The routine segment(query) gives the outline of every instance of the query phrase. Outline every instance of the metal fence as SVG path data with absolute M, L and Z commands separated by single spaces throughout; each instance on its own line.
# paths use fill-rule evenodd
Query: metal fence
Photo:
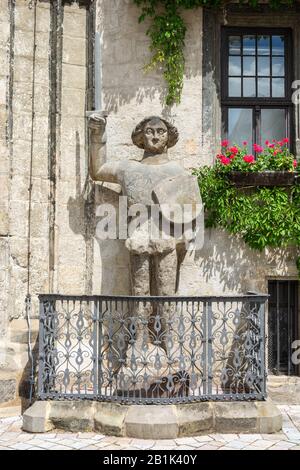
M 231 297 L 113 297 L 109 296 L 73 297 L 54 295 L 41 295 L 40 302 L 39 368 L 38 398 L 42 400 L 49 399 L 87 399 L 125 403 L 171 403 L 212 400 L 263 400 L 266 396 L 265 351 L 265 303 L 268 296 L 258 295 Z

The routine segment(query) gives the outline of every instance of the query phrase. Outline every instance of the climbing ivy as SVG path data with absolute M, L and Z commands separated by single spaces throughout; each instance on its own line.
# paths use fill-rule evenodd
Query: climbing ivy
M 241 189 L 232 185 L 226 175 L 220 173 L 217 167 L 206 166 L 193 171 L 198 177 L 200 190 L 206 213 L 206 227 L 221 227 L 233 234 L 238 234 L 250 247 L 261 251 L 267 247 L 277 248 L 292 245 L 300 247 L 300 185 L 295 185 L 289 188 L 277 187 L 261 187 L 249 189 Z M 296 262 L 300 276 L 300 261 L 298 257 Z
M 231 2 L 227 0 L 133 0 L 134 3 L 141 8 L 141 14 L 139 18 L 139 22 L 143 22 L 149 17 L 152 21 L 147 33 L 151 40 L 150 48 L 153 55 L 149 64 L 145 65 L 146 70 L 162 67 L 164 77 L 168 87 L 168 92 L 166 98 L 166 104 L 171 105 L 180 103 L 182 91 L 185 63 L 184 50 L 187 27 L 182 16 L 183 9 L 196 9 L 203 6 L 211 8 L 220 8 Z M 290 6 L 294 4 L 296 0 L 268 0 L 270 7 L 275 8 L 282 6 Z M 246 4 L 254 8 L 258 6 L 260 0 L 239 0 L 242 5 Z

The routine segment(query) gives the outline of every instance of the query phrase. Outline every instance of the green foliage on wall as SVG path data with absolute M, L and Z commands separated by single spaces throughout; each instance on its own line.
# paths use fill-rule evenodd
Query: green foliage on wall
M 172 105 L 180 102 L 182 92 L 185 63 L 184 51 L 186 32 L 187 28 L 182 17 L 182 11 L 186 9 L 190 10 L 205 6 L 211 8 L 220 8 L 231 2 L 223 0 L 133 0 L 133 2 L 141 8 L 141 14 L 138 21 L 142 22 L 147 18 L 151 18 L 152 22 L 147 34 L 151 40 L 151 51 L 153 54 L 150 63 L 146 65 L 145 69 L 150 70 L 157 67 L 162 67 L 164 76 L 168 87 L 168 91 L 165 104 Z M 268 0 L 270 7 L 275 8 L 282 6 L 290 6 L 294 4 L 296 0 Z M 250 6 L 254 8 L 258 6 L 260 0 L 240 0 L 241 4 Z
M 250 247 L 261 251 L 268 247 L 272 248 L 285 247 L 292 245 L 300 247 L 300 185 L 295 185 L 288 188 L 278 187 L 269 188 L 265 187 L 246 189 L 239 189 L 232 185 L 225 175 L 219 174 L 217 168 L 205 166 L 194 171 L 198 178 L 200 190 L 206 213 L 206 227 L 221 227 L 233 234 L 239 234 Z M 300 272 L 300 259 L 297 259 L 297 267 Z

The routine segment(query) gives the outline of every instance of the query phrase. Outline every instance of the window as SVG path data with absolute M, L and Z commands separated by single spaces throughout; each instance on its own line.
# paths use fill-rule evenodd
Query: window
M 241 145 L 244 141 L 248 141 L 250 147 L 254 143 L 264 144 L 266 140 L 279 140 L 285 137 L 291 138 L 290 132 L 291 122 L 291 109 L 292 105 L 291 98 L 292 91 L 291 86 L 291 35 L 289 29 L 223 28 L 222 35 L 222 106 L 223 136 L 232 142 Z
M 297 375 L 297 367 L 292 361 L 292 352 L 293 354 L 292 344 L 294 340 L 298 339 L 299 324 L 298 305 L 298 296 L 299 286 L 298 281 L 281 281 L 275 280 L 270 282 L 268 287 L 270 296 L 268 304 L 268 361 L 269 371 L 274 374 L 278 374 Z

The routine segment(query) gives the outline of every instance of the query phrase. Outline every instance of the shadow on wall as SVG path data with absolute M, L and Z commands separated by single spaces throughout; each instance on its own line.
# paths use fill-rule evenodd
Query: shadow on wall
M 97 223 L 101 220 L 97 216 L 97 206 L 108 203 L 114 206 L 118 214 L 118 194 L 102 185 L 93 183 L 88 174 L 85 177 L 84 183 L 82 187 L 83 178 L 80 163 L 81 159 L 80 150 L 80 141 L 78 133 L 76 133 L 76 153 L 75 157 L 76 191 L 76 198 L 70 197 L 68 201 L 69 225 L 74 234 L 81 235 L 85 241 L 86 251 L 85 282 L 85 294 L 99 293 L 109 295 L 120 295 L 129 293 L 129 264 L 127 251 L 122 240 L 100 240 L 97 236 Z M 101 280 L 94 279 L 94 270 L 95 258 L 98 258 L 94 252 L 96 239 L 100 254 L 102 271 Z M 124 275 L 126 270 L 128 275 Z
M 124 3 L 117 0 L 103 3 L 103 16 L 105 20 L 101 25 L 101 34 L 103 39 L 101 60 L 102 64 L 102 75 L 103 97 L 105 108 L 109 113 L 116 113 L 121 107 L 130 103 L 134 100 L 134 105 L 141 105 L 144 100 L 151 101 L 158 100 L 162 108 L 162 114 L 166 116 L 171 114 L 171 108 L 165 105 L 167 89 L 163 76 L 163 67 L 145 72 L 145 66 L 151 61 L 150 42 L 146 34 L 151 23 L 147 21 L 139 24 L 138 18 L 141 10 L 129 2 Z M 194 13 L 186 12 L 185 17 L 188 28 L 186 40 L 185 56 L 186 60 L 185 69 L 185 79 L 188 80 L 201 75 L 202 63 L 201 24 L 197 23 L 198 16 Z
M 196 263 L 200 267 L 203 280 L 208 283 L 213 280 L 217 280 L 217 286 L 222 288 L 222 292 L 218 292 L 218 294 L 232 292 L 244 293 L 248 291 L 258 291 L 262 292 L 266 289 L 265 282 L 266 276 L 279 276 L 288 275 L 289 267 L 294 265 L 295 248 L 284 248 L 272 249 L 260 252 L 259 250 L 251 249 L 239 236 L 229 234 L 226 230 L 218 229 L 205 229 L 205 237 L 204 246 L 195 256 Z

